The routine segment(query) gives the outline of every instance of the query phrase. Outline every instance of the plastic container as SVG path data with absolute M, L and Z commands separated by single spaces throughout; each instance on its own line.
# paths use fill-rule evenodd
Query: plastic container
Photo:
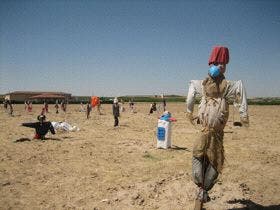
M 171 122 L 164 120 L 159 119 L 158 121 L 157 132 L 157 148 L 167 149 L 171 147 Z

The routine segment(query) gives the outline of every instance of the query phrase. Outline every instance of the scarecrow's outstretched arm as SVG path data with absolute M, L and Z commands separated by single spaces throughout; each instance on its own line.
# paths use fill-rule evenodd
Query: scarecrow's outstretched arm
M 187 99 L 186 98 L 187 113 L 193 113 L 194 105 L 195 101 L 195 97 L 198 95 L 202 95 L 202 80 L 191 80 L 189 83 L 189 87 Z
M 248 110 L 247 99 L 246 90 L 242 81 L 240 80 L 238 81 L 229 81 L 228 92 L 227 90 L 226 98 L 231 98 L 238 101 L 239 105 L 239 110 L 240 118 L 243 119 L 248 119 Z
M 35 128 L 36 127 L 36 123 L 22 123 L 21 125 L 26 127 Z

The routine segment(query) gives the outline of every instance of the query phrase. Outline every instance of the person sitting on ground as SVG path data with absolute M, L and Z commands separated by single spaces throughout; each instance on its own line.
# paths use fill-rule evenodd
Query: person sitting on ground
M 50 121 L 46 121 L 46 116 L 44 115 L 39 115 L 37 118 L 39 122 L 27 123 L 22 123 L 22 126 L 33 128 L 35 128 L 35 137 L 34 135 L 33 139 L 39 139 L 44 140 L 45 138 L 45 136 L 48 132 L 49 131 L 53 134 L 55 134 L 55 130 Z

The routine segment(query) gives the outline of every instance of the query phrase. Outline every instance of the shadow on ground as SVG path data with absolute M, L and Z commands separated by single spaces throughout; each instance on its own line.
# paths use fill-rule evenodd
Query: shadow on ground
M 232 208 L 228 210 L 278 210 L 280 209 L 280 205 L 276 205 L 264 206 L 253 202 L 253 201 L 246 199 L 237 199 L 233 200 L 227 201 L 227 203 L 232 204 L 240 203 L 241 204 L 246 205 L 246 207 L 238 208 Z
M 25 142 L 26 141 L 30 141 L 33 139 L 27 138 L 20 138 L 16 140 L 15 139 L 14 143 Z M 37 139 L 35 140 L 41 141 L 50 140 L 59 141 L 63 141 L 59 138 L 46 138 L 43 140 Z
M 173 146 L 169 149 L 174 150 L 184 150 L 190 152 L 190 150 L 189 149 L 185 147 L 180 147 L 175 145 L 171 145 Z

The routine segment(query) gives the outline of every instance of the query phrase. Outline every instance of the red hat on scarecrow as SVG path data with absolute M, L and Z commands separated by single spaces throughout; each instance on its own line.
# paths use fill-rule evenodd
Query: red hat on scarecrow
M 209 58 L 208 65 L 215 64 L 228 64 L 229 60 L 229 51 L 227 47 L 219 46 L 214 46 L 214 47 L 211 53 Z

